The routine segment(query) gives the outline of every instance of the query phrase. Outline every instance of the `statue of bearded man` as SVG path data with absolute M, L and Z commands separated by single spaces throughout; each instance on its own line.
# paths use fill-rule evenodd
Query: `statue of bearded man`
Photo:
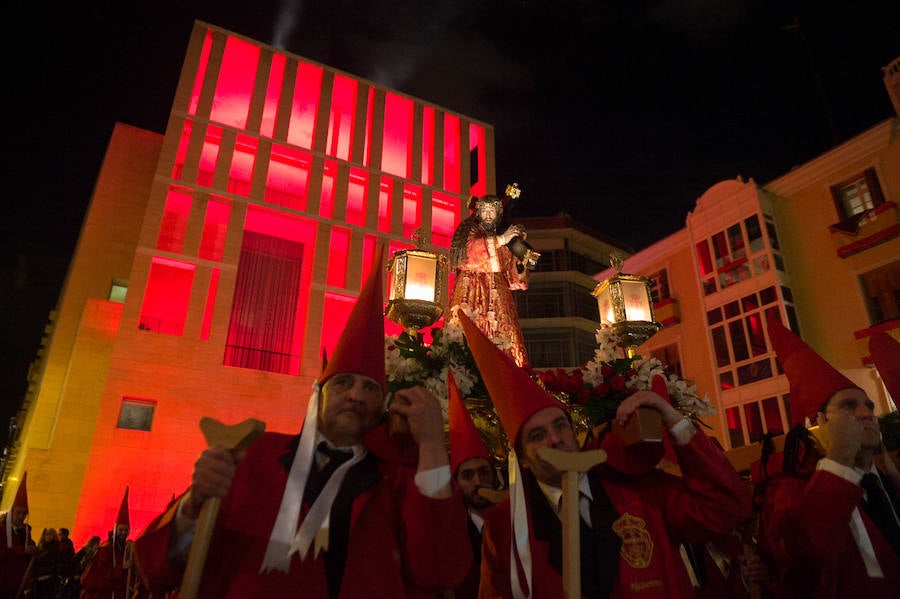
M 525 228 L 520 225 L 511 225 L 501 234 L 496 233 L 503 214 L 503 201 L 495 195 L 486 195 L 469 203 L 473 213 L 456 228 L 451 245 L 451 266 L 457 272 L 450 303 L 452 316 L 461 308 L 469 314 L 479 329 L 520 366 L 527 364 L 527 356 L 514 300 L 511 291 L 526 289 L 528 285 L 527 270 L 506 246 L 516 237 L 526 238 Z

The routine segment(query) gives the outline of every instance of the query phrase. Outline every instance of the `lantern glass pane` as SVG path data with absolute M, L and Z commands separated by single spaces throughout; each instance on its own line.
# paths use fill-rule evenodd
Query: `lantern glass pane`
M 414 300 L 435 301 L 435 288 L 437 269 L 437 259 L 433 256 L 424 256 L 412 254 L 408 254 L 406 286 L 405 299 Z
M 615 322 L 615 317 L 613 305 L 611 299 L 608 284 L 601 289 L 597 296 L 599 314 L 601 323 L 609 326 Z
M 389 300 L 394 300 L 403 297 L 403 292 L 404 282 L 402 274 L 405 270 L 406 256 L 401 256 L 399 255 L 394 258 L 391 269 L 391 273 L 389 289 Z
M 631 281 L 623 280 L 622 287 L 627 321 L 651 321 L 651 316 L 649 298 L 647 286 L 643 281 Z

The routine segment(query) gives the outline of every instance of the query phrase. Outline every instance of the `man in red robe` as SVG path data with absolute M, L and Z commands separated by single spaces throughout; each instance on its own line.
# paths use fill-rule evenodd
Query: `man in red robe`
M 464 582 L 453 590 L 453 599 L 473 599 L 477 597 L 480 579 L 482 532 L 484 521 L 484 512 L 495 504 L 489 499 L 478 492 L 483 489 L 496 489 L 499 485 L 499 478 L 490 454 L 486 448 L 467 408 L 460 395 L 451 370 L 448 374 L 448 416 L 451 464 L 454 483 L 460 489 L 468 511 L 467 530 L 471 543 L 473 555 L 472 564 Z
M 679 478 L 654 468 L 642 468 L 638 474 L 616 469 L 617 464 L 605 464 L 592 469 L 579 479 L 581 591 L 585 597 L 691 597 L 694 593 L 678 550 L 681 542 L 701 543 L 728 532 L 749 518 L 752 512 L 750 492 L 721 451 L 717 450 L 708 438 L 657 392 L 639 391 L 619 406 L 616 418 L 623 423 L 640 407 L 656 410 L 671 433 L 683 475 Z M 510 499 L 485 513 L 480 597 L 518 597 L 557 598 L 563 596 L 562 532 L 559 514 L 561 495 L 561 472 L 536 454 L 542 446 L 574 452 L 580 451 L 570 417 L 555 399 L 504 355 L 465 316 L 461 317 L 466 337 L 508 438 L 515 441 L 510 460 Z M 615 441 L 616 435 L 607 435 L 601 448 Z M 622 456 L 621 448 L 610 447 L 610 451 Z
M 245 451 L 232 452 L 218 446 L 204 451 L 196 463 L 189 491 L 149 524 L 136 541 L 136 558 L 147 588 L 154 594 L 180 585 L 197 517 L 204 501 L 213 496 L 222 498 L 197 596 L 210 599 L 298 597 L 302 598 L 427 597 L 457 585 L 465 576 L 473 555 L 465 529 L 465 507 L 459 492 L 452 489 L 448 456 L 443 438 L 443 423 L 438 400 L 421 386 L 397 392 L 404 401 L 392 401 L 390 411 L 407 419 L 417 455 L 407 456 L 388 434 L 384 421 L 385 368 L 382 285 L 383 269 L 379 259 L 353 309 L 340 340 L 316 384 L 300 435 L 266 432 Z
M 25 522 L 28 514 L 28 508 L 26 484 L 27 473 L 24 473 L 19 486 L 14 501 L 7 513 L 0 514 L 0 599 L 14 599 L 23 583 L 29 562 L 36 550 L 36 546 L 31 536 L 31 526 Z
M 133 543 L 127 539 L 130 532 L 130 518 L 128 506 L 128 488 L 126 488 L 114 526 L 112 538 L 100 544 L 99 548 L 81 575 L 81 589 L 80 599 L 130 599 L 126 589 L 129 582 L 129 574 L 133 566 Z
M 761 547 L 773 561 L 779 572 L 778 595 L 785 597 L 900 597 L 900 499 L 895 482 L 875 467 L 872 456 L 882 451 L 881 437 L 873 403 L 863 390 L 830 365 L 800 338 L 775 318 L 768 322 L 769 337 L 790 384 L 793 429 L 787 436 L 784 453 L 765 465 L 769 476 L 761 484 L 764 494 Z M 818 429 L 808 430 L 802 424 L 806 417 L 817 419 Z M 874 482 L 873 488 L 864 487 L 869 478 Z

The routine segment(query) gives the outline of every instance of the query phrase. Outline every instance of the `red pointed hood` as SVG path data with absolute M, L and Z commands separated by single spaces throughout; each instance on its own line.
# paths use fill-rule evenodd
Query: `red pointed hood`
M 23 473 L 22 478 L 18 487 L 16 495 L 11 507 L 24 507 L 27 512 L 28 510 L 28 504 L 26 484 L 27 475 L 27 471 Z
M 469 459 L 479 457 L 485 458 L 490 462 L 491 458 L 464 402 L 460 395 L 452 373 L 448 371 L 448 412 L 451 466 L 451 472 L 454 476 L 460 464 Z
M 121 502 L 115 525 L 116 527 L 123 524 L 130 528 L 130 521 L 128 503 L 129 488 L 126 486 L 125 492 Z
M 380 246 L 376 253 L 376 261 L 358 298 L 352 309 L 344 329 L 332 353 L 328 358 L 318 382 L 322 385 L 333 375 L 342 372 L 360 374 L 372 378 L 386 391 L 384 343 L 383 264 L 383 251 Z
M 540 410 L 549 407 L 559 408 L 567 413 L 565 407 L 537 384 L 525 370 L 520 367 L 481 332 L 475 324 L 460 309 L 459 314 L 466 339 L 488 391 L 492 403 L 510 442 L 514 446 L 520 430 L 525 421 Z
M 806 416 L 814 421 L 817 413 L 834 393 L 843 389 L 859 387 L 833 367 L 820 356 L 797 335 L 788 329 L 774 315 L 768 318 L 768 331 L 771 342 L 790 384 L 791 426 L 802 422 Z

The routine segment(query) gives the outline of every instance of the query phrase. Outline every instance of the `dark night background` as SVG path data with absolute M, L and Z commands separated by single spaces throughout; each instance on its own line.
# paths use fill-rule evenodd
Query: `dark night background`
M 0 358 L 0 448 L 6 443 L 7 423 L 24 397 L 26 370 L 36 354 L 49 311 L 54 307 L 113 125 L 118 121 L 163 133 L 193 21 L 202 20 L 495 125 L 498 188 L 515 179 L 524 190 L 516 211 L 519 216 L 551 215 L 563 211 L 638 250 L 680 229 L 698 197 L 714 183 L 740 175 L 763 184 L 894 114 L 880 70 L 900 54 L 900 1 L 835 1 L 451 0 L 444 2 L 333 0 L 287 1 L 129 0 L 116 2 L 70 2 L 61 8 L 36 3 L 7 9 L 6 72 L 9 181 L 14 183 L 6 198 L 7 218 L 2 219 L 0 326 L 5 352 Z

